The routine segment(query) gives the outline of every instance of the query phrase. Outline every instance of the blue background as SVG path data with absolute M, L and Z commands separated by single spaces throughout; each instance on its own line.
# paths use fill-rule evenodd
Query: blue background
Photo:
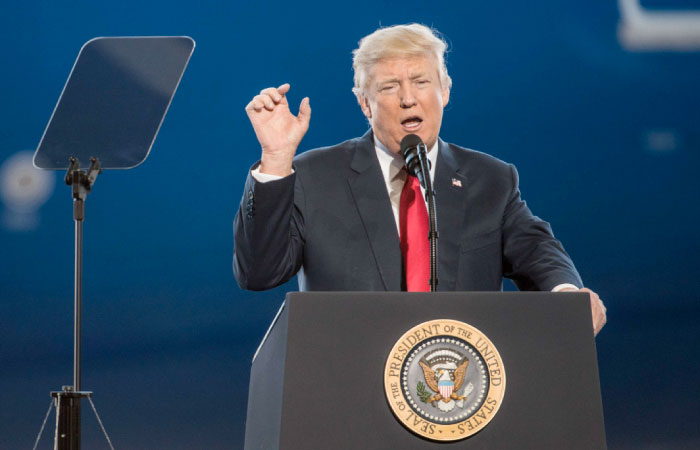
M 0 36 L 4 43 L 0 95 L 0 164 L 19 151 L 35 149 L 82 43 L 96 36 L 135 35 L 190 35 L 198 44 L 148 160 L 135 170 L 103 172 L 88 199 L 85 227 L 83 388 L 96 392 L 94 400 L 117 449 L 242 448 L 250 359 L 286 292 L 297 288 L 295 281 L 265 294 L 239 291 L 231 271 L 232 223 L 248 168 L 260 155 L 243 107 L 261 88 L 289 81 L 292 110 L 308 95 L 314 112 L 302 149 L 332 144 L 361 134 L 368 128 L 352 94 L 351 53 L 360 38 L 380 26 L 417 21 L 438 28 L 449 40 L 448 68 L 454 84 L 440 134 L 444 140 L 487 152 L 518 166 L 523 195 L 535 213 L 549 221 L 578 266 L 586 285 L 598 292 L 607 304 L 609 322 L 597 339 L 601 384 L 610 449 L 700 449 L 700 343 L 700 308 L 697 287 L 700 246 L 697 166 L 700 162 L 700 52 L 626 51 L 616 37 L 620 14 L 616 2 L 479 2 L 357 1 L 341 5 L 324 2 L 124 2 L 27 2 L 0 6 Z M 69 187 L 62 185 L 62 173 L 54 173 L 54 194 L 40 207 L 38 226 L 28 230 L 0 228 L 0 449 L 31 448 L 50 400 L 48 393 L 72 382 L 72 318 L 73 222 Z M 85 411 L 84 429 L 85 448 L 106 448 L 93 415 Z M 700 7 L 696 1 L 646 2 L 649 7 Z M 52 420 L 39 448 L 51 448 Z

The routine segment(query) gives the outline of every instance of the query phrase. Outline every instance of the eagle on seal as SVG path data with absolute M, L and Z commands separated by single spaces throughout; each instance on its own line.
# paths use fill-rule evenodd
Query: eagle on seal
M 435 402 L 442 400 L 445 404 L 453 400 L 458 401 L 465 399 L 468 395 L 460 396 L 457 393 L 461 388 L 465 380 L 466 371 L 469 361 L 466 357 L 458 366 L 454 371 L 454 379 L 450 376 L 450 371 L 444 368 L 439 368 L 433 369 L 425 362 L 421 360 L 419 363 L 423 371 L 425 380 L 428 386 L 436 394 L 429 398 L 427 402 L 435 406 Z

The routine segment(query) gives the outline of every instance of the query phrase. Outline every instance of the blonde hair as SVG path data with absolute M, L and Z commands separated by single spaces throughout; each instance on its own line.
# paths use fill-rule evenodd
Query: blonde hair
M 364 94 L 367 86 L 369 72 L 374 64 L 383 59 L 394 57 L 406 57 L 431 55 L 436 58 L 442 88 L 450 89 L 452 82 L 448 74 L 445 62 L 445 55 L 447 44 L 438 31 L 417 23 L 405 25 L 398 25 L 379 29 L 361 39 L 358 44 L 358 48 L 353 51 L 354 86 L 352 90 L 358 98 Z

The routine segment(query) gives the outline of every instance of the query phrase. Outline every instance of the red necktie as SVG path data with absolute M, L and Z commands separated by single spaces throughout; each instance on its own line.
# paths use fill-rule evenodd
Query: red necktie
M 415 176 L 408 175 L 400 197 L 399 219 L 400 229 L 400 241 L 405 270 L 407 291 L 417 291 L 426 292 L 430 291 L 429 279 L 430 273 L 430 263 L 429 259 L 430 251 L 428 236 L 429 230 L 427 208 L 421 192 L 419 181 Z

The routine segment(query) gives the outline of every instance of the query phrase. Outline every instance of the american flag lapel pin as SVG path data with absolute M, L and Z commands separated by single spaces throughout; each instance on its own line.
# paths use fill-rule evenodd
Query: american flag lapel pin
M 457 187 L 461 188 L 462 187 L 462 183 L 461 180 L 459 180 L 453 177 L 452 180 L 452 185 L 453 187 Z

